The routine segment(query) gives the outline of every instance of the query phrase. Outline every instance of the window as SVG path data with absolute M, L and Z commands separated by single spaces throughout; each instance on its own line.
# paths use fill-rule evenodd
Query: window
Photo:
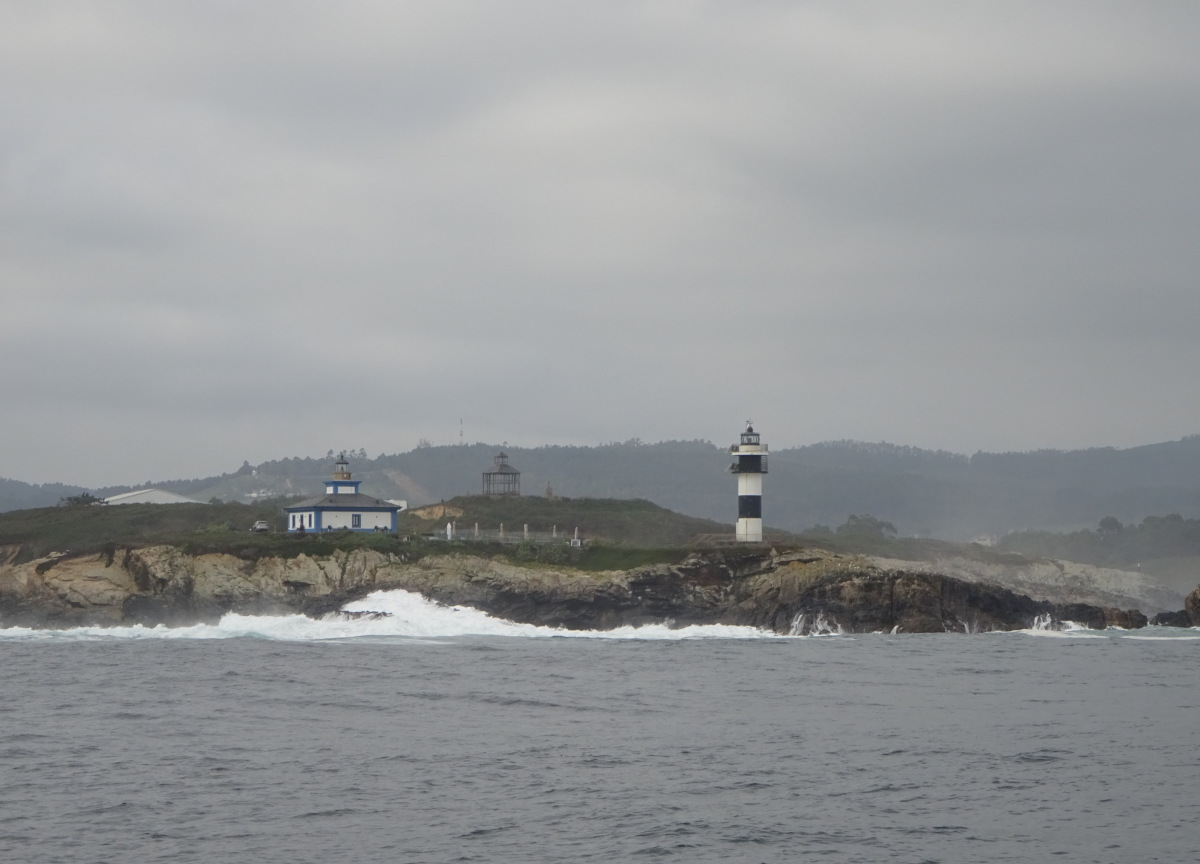
M 362 519 L 361 514 L 352 514 L 351 520 L 353 528 L 360 528 Z

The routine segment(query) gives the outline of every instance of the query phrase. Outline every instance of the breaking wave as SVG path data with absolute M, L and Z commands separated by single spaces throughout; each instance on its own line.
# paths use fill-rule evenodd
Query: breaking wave
M 835 621 L 827 620 L 822 612 L 812 615 L 804 613 L 798 613 L 792 620 L 788 636 L 838 636 L 845 635 L 842 626 Z
M 721 625 L 693 625 L 677 627 L 670 622 L 605 630 L 572 630 L 507 621 L 469 607 L 440 605 L 415 593 L 397 589 L 377 591 L 317 620 L 302 615 L 256 616 L 228 613 L 217 623 L 178 627 L 156 626 L 92 626 L 63 629 L 35 629 L 19 627 L 0 627 L 0 641 L 190 640 L 253 639 L 300 642 L 346 640 L 350 639 L 431 640 L 473 636 L 626 640 L 765 640 L 821 638 L 853 639 L 836 622 L 819 615 L 796 615 L 787 635 L 747 626 Z M 1116 635 L 1109 631 L 1093 631 L 1073 622 L 1051 622 L 1048 616 L 1036 620 L 1031 628 L 1012 632 L 1043 637 L 1104 639 Z M 1157 630 L 1136 635 L 1120 633 L 1123 638 L 1146 640 L 1200 639 L 1196 629 L 1176 631 Z
M 1076 638 L 1107 638 L 1100 633 L 1074 621 L 1054 621 L 1048 613 L 1035 617 L 1031 627 L 1016 632 L 1038 636 Z
M 345 605 L 342 610 L 315 620 L 301 615 L 273 616 L 248 616 L 229 612 L 215 625 L 201 624 L 183 627 L 152 626 L 81 627 L 62 630 L 49 630 L 14 627 L 0 630 L 0 640 L 208 639 L 256 638 L 283 641 L 316 641 L 360 638 L 435 639 L 465 636 L 501 636 L 535 638 L 549 637 L 654 640 L 715 639 L 779 639 L 780 635 L 752 627 L 724 625 L 693 625 L 675 628 L 668 623 L 634 627 L 628 626 L 605 631 L 579 631 L 510 622 L 467 607 L 440 605 L 411 592 L 400 590 L 379 591 Z

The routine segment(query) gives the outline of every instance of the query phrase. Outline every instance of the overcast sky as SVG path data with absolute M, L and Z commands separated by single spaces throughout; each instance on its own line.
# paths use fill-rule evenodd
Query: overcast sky
M 273 458 L 363 447 L 373 455 L 460 440 L 525 445 L 703 438 L 727 445 L 752 417 L 773 449 L 844 437 L 969 452 L 1146 444 L 1200 432 L 1200 169 L 1200 4 L 1071 2 L 479 2 L 0 0 L 0 477 L 99 485 L 214 474 Z

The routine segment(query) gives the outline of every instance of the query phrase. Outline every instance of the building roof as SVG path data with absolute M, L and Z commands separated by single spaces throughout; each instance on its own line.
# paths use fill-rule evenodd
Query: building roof
M 492 465 L 482 473 L 486 474 L 519 474 L 520 472 L 508 463 L 508 454 L 502 450 L 494 456 Z
M 360 493 L 354 494 L 328 494 L 296 503 L 285 508 L 288 511 L 319 508 L 333 509 L 380 510 L 396 511 L 402 508 L 390 502 Z
M 105 504 L 198 504 L 203 502 L 167 491 L 151 487 L 145 488 L 107 497 L 103 500 Z

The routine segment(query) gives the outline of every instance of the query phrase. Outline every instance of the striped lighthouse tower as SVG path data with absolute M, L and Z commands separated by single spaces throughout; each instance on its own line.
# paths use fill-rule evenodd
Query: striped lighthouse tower
M 767 447 L 761 444 L 759 434 L 754 430 L 751 421 L 747 421 L 746 430 L 740 434 L 740 442 L 730 448 L 730 453 L 736 456 L 736 460 L 730 467 L 730 471 L 738 476 L 738 519 L 736 525 L 736 541 L 741 542 L 762 542 L 762 477 L 767 471 Z

